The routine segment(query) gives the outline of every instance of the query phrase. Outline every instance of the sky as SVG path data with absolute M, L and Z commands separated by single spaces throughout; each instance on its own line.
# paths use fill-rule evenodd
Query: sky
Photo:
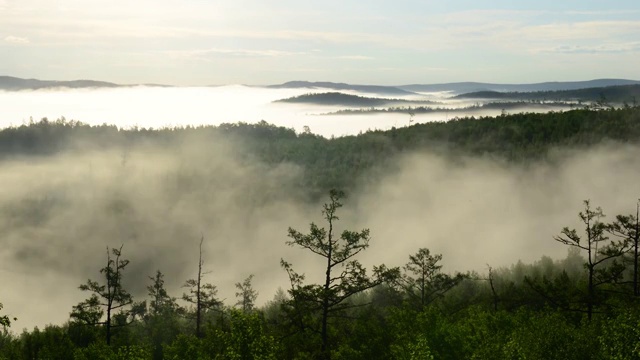
M 175 85 L 272 84 L 295 80 L 324 81 L 390 85 L 466 81 L 517 83 L 615 78 L 640 79 L 640 3 L 636 0 L 607 1 L 541 0 L 495 1 L 473 0 L 432 1 L 404 0 L 326 0 L 322 1 L 266 0 L 0 0 L 0 75 L 53 80 L 93 79 L 127 84 L 158 83 Z

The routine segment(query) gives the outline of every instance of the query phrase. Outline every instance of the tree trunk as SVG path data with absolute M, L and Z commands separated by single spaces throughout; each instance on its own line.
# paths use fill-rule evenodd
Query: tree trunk
M 424 268 L 424 264 L 423 263 L 423 268 L 421 282 L 421 309 L 424 309 L 426 301 L 425 300 L 425 292 L 426 280 L 426 276 Z
M 498 298 L 497 293 L 494 286 L 493 279 L 493 274 L 492 269 L 493 268 L 489 267 L 489 280 L 490 286 L 492 293 L 493 299 L 494 311 L 498 311 Z
M 333 214 L 332 212 L 329 217 L 329 224 L 328 243 L 329 247 L 328 251 L 326 275 L 324 289 L 322 309 L 322 323 L 321 336 L 322 340 L 321 353 L 321 359 L 330 360 L 330 353 L 328 347 L 328 332 L 327 327 L 329 308 L 329 294 L 331 278 L 332 258 L 333 243 L 332 242 L 332 222 L 331 217 Z
M 107 346 L 110 346 L 111 340 L 111 306 L 108 306 L 107 311 L 106 330 L 106 342 Z
M 588 320 L 591 321 L 593 312 L 594 290 L 593 284 L 594 270 L 593 265 L 590 264 L 589 267 L 588 291 L 587 306 Z
M 203 237 L 200 242 L 199 255 L 199 263 L 197 283 L 196 304 L 196 335 L 198 338 L 202 338 L 201 325 L 201 314 L 202 310 L 201 297 L 201 288 L 202 266 L 202 249 Z
M 112 294 L 112 282 L 111 275 L 109 270 L 111 265 L 110 258 L 109 248 L 107 246 L 107 269 L 106 274 L 108 299 L 107 300 L 107 317 L 105 325 L 106 325 L 106 342 L 107 346 L 110 346 L 111 340 L 111 312 L 113 305 L 113 301 L 115 290 Z
M 589 322 L 591 321 L 593 312 L 594 290 L 593 280 L 594 276 L 594 269 L 595 265 L 593 264 L 592 247 L 593 243 L 596 239 L 593 238 L 591 230 L 591 224 L 590 220 L 587 220 L 587 227 L 588 253 L 588 285 L 587 308 L 588 318 Z M 596 244 L 597 247 L 597 241 Z M 597 255 L 597 249 L 596 252 Z
M 636 220 L 635 232 L 634 245 L 634 264 L 633 279 L 634 293 L 635 297 L 640 296 L 640 291 L 638 287 L 638 258 L 640 231 L 640 221 L 639 217 L 640 213 L 640 201 L 637 205 Z

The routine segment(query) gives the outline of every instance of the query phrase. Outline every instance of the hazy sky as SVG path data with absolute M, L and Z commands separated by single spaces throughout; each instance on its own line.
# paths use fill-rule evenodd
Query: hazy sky
M 291 0 L 107 0 L 0 0 L 0 75 L 60 80 L 93 79 L 127 83 L 164 83 L 180 85 L 200 85 L 236 83 L 251 84 L 277 83 L 292 80 L 318 80 L 386 84 L 429 83 L 455 81 L 532 82 L 555 80 L 581 80 L 606 77 L 640 79 L 640 3 L 636 0 L 613 1 L 535 0 L 502 1 L 468 0 L 437 1 L 423 0 L 370 1 L 340 0 L 309 1 Z

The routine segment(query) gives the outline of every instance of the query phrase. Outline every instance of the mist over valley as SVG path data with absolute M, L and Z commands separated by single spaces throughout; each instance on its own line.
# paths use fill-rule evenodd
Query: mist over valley
M 331 1 L 37 0 L 0 0 L 0 360 L 336 360 L 483 359 L 640 360 L 640 152 L 640 8 L 637 0 L 587 1 Z
M 552 240 L 564 226 L 580 226 L 576 214 L 586 198 L 612 215 L 632 212 L 639 189 L 638 110 L 574 110 L 569 112 L 505 114 L 503 109 L 454 109 L 455 102 L 439 94 L 410 94 L 405 101 L 436 101 L 450 107 L 459 119 L 442 112 L 410 115 L 405 112 L 376 115 L 319 115 L 336 105 L 314 104 L 281 104 L 274 101 L 308 94 L 309 89 L 270 89 L 239 86 L 188 88 L 143 87 L 1 91 L 3 119 L 22 117 L 24 124 L 8 123 L 0 135 L 0 176 L 4 181 L 0 194 L 0 226 L 4 245 L 0 257 L 0 282 L 13 290 L 2 298 L 5 310 L 19 317 L 12 326 L 19 329 L 66 322 L 67 310 L 83 299 L 84 293 L 74 290 L 84 279 L 97 276 L 108 247 L 120 247 L 131 262 L 122 283 L 137 297 L 144 297 L 148 277 L 159 269 L 166 275 L 166 291 L 180 297 L 185 279 L 193 277 L 197 268 L 198 242 L 203 237 L 205 280 L 216 285 L 226 305 L 234 305 L 234 284 L 254 273 L 259 306 L 270 302 L 278 290 L 289 287 L 287 275 L 278 264 L 283 257 L 305 273 L 309 281 L 322 282 L 322 263 L 313 255 L 286 245 L 288 227 L 304 231 L 312 221 L 322 225 L 321 209 L 330 188 L 341 188 L 347 192 L 337 229 L 370 229 L 372 241 L 360 260 L 366 265 L 402 266 L 410 254 L 423 247 L 443 255 L 443 270 L 486 272 L 486 267 L 507 268 L 517 262 L 532 263 L 547 255 L 557 260 L 567 257 L 567 248 Z M 27 111 L 35 118 L 60 112 L 87 125 L 67 120 L 27 122 L 21 113 Z M 596 131 L 608 121 L 619 121 L 625 133 Z M 575 118 L 584 118 L 584 126 L 563 132 Z M 369 99 L 372 95 L 350 91 L 350 100 Z M 47 307 L 41 306 L 41 298 L 47 297 Z

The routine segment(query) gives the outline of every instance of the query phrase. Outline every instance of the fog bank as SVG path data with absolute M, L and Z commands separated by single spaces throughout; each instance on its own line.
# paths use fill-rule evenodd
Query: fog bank
M 143 145 L 100 152 L 69 152 L 50 157 L 8 160 L 0 163 L 0 227 L 2 243 L 0 250 L 0 300 L 5 306 L 3 312 L 19 318 L 13 329 L 66 321 L 72 306 L 88 296 L 76 288 L 88 278 L 97 279 L 106 259 L 106 248 L 124 245 L 123 256 L 132 260 L 124 275 L 127 288 L 142 300 L 149 277 L 158 269 L 165 273 L 168 292 L 179 299 L 184 281 L 196 275 L 199 237 L 204 236 L 206 280 L 217 286 L 226 305 L 234 305 L 234 284 L 253 273 L 260 304 L 270 300 L 280 286 L 287 288 L 287 277 L 278 264 L 283 257 L 312 281 L 321 281 L 321 261 L 309 253 L 285 246 L 288 226 L 304 232 L 312 220 L 321 225 L 320 205 L 303 202 L 305 189 L 300 188 L 303 169 L 287 163 L 272 167 L 254 159 L 237 146 L 220 139 L 181 138 L 170 146 Z M 378 179 L 363 173 L 363 185 L 345 200 L 337 230 L 371 228 L 371 247 L 360 257 L 367 266 L 383 263 L 399 267 L 421 246 L 443 254 L 446 271 L 483 270 L 487 263 L 495 267 L 533 261 L 546 254 L 557 258 L 565 256 L 566 248 L 551 239 L 564 226 L 578 227 L 577 214 L 582 208 L 582 200 L 589 198 L 612 218 L 619 213 L 632 213 L 640 191 L 640 161 L 637 147 L 610 145 L 584 151 L 559 151 L 551 163 L 521 167 L 485 159 L 469 158 L 453 163 L 432 154 L 415 153 L 396 159 L 397 169 Z
M 31 117 L 35 122 L 45 117 L 51 120 L 63 117 L 93 125 L 114 124 L 121 128 L 141 127 L 156 128 L 195 125 L 215 125 L 240 122 L 256 123 L 262 120 L 280 126 L 284 126 L 302 133 L 304 126 L 309 126 L 312 132 L 326 137 L 352 135 L 369 130 L 385 130 L 409 125 L 410 115 L 397 113 L 319 116 L 325 113 L 334 112 L 347 107 L 273 103 L 273 101 L 304 94 L 335 91 L 328 89 L 272 89 L 236 85 L 215 87 L 152 87 L 142 86 L 115 88 L 54 89 L 31 91 L 0 91 L 0 127 L 17 126 L 28 122 Z M 412 118 L 414 123 L 449 120 L 455 117 L 474 116 L 495 116 L 501 113 L 501 109 L 465 109 L 461 111 L 447 111 L 418 114 Z M 446 93 L 424 93 L 426 94 L 404 96 L 405 99 L 441 101 L 447 107 L 456 108 L 473 105 L 475 102 L 450 99 Z M 542 112 L 548 109 L 534 108 L 528 109 L 523 107 L 520 111 Z M 350 94 L 370 97 L 376 95 L 345 91 Z

